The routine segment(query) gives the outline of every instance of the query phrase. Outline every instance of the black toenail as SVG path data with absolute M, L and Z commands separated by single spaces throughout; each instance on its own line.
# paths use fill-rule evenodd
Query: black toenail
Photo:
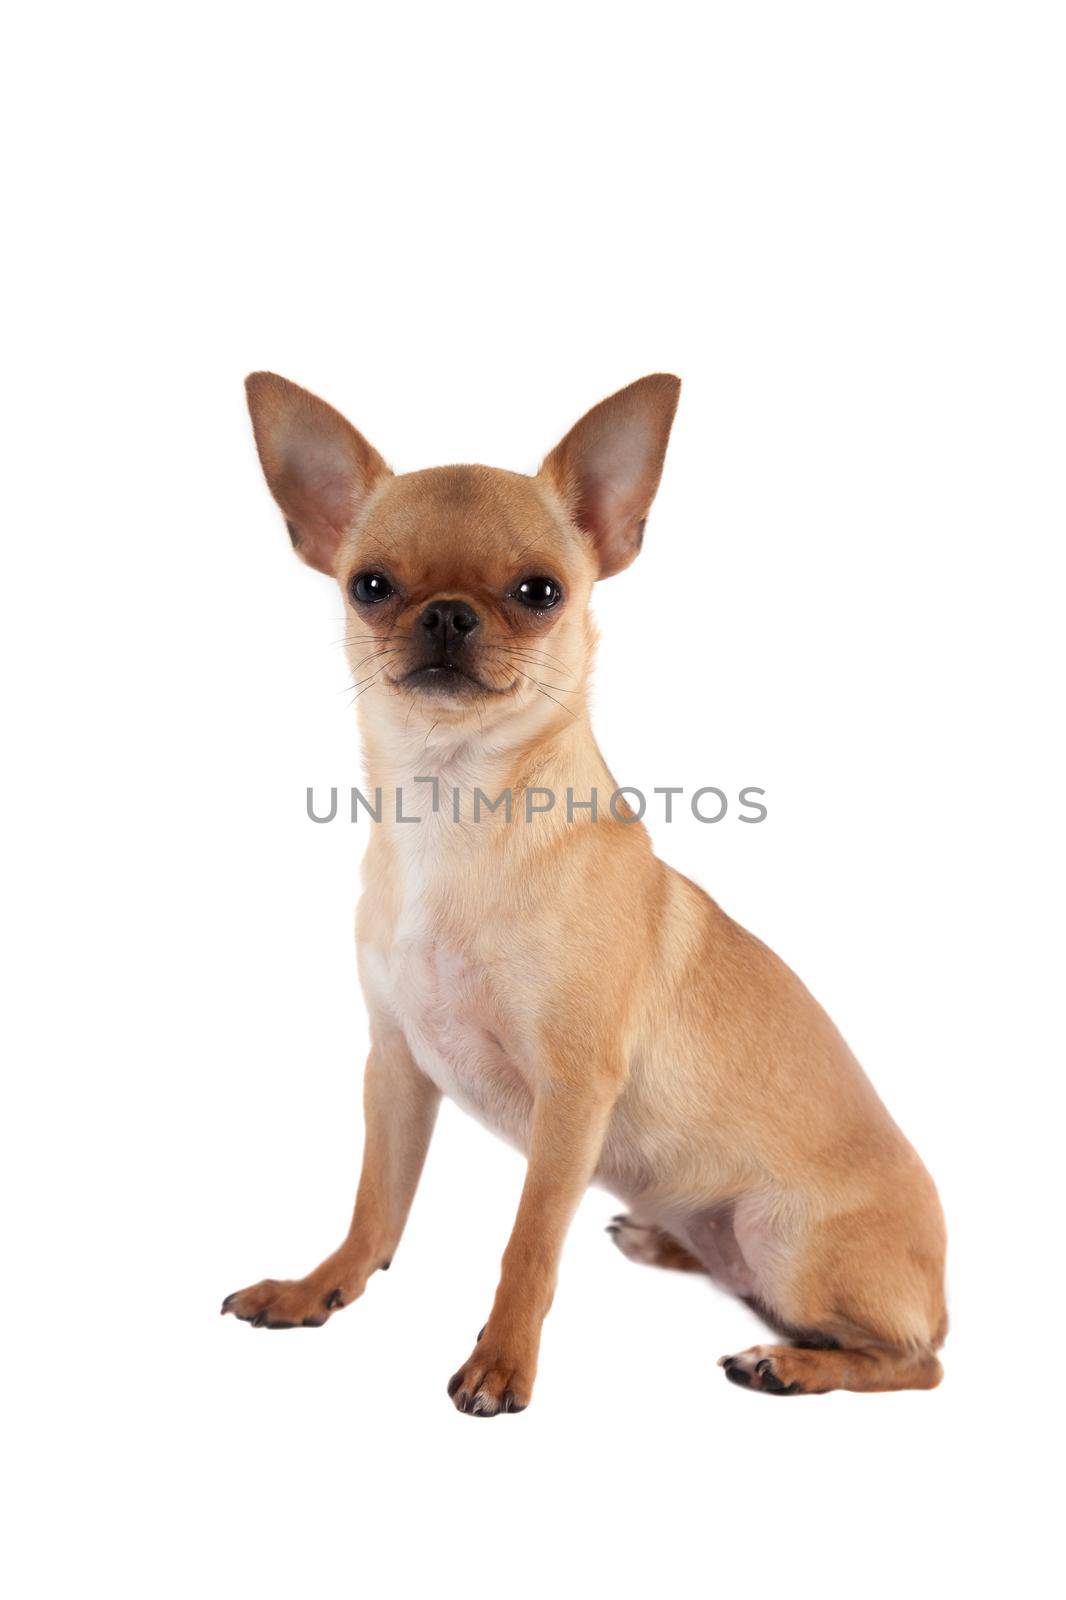
M 764 1359 L 757 1364 L 756 1370 L 760 1379 L 760 1386 L 765 1392 L 778 1395 L 797 1392 L 798 1384 L 786 1385 L 773 1371 L 769 1359 Z
M 462 1381 L 462 1374 L 461 1372 L 454 1375 L 448 1382 L 447 1390 L 449 1397 L 454 1397 Z
M 294 1322 L 286 1321 L 276 1321 L 265 1324 L 267 1327 L 273 1330 L 284 1329 L 288 1329 L 295 1326 Z
M 331 1310 L 339 1308 L 343 1308 L 344 1302 L 339 1288 L 335 1288 L 327 1297 L 325 1301 L 326 1310 Z
M 752 1380 L 751 1374 L 734 1362 L 729 1362 L 723 1369 L 728 1380 L 741 1387 L 750 1387 Z

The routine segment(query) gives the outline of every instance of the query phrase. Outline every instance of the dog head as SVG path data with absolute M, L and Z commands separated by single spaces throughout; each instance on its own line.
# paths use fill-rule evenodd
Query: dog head
M 398 714 L 407 728 L 421 724 L 485 726 L 519 714 L 554 719 L 579 706 L 594 638 L 586 610 L 593 582 L 628 567 L 640 549 L 647 513 L 657 489 L 680 386 L 669 374 L 645 377 L 594 407 L 549 454 L 535 478 L 481 466 L 451 466 L 395 475 L 365 438 L 328 404 L 275 374 L 253 373 L 246 384 L 259 458 L 298 555 L 339 582 L 346 604 L 348 652 L 354 678 L 375 701 L 375 715 Z

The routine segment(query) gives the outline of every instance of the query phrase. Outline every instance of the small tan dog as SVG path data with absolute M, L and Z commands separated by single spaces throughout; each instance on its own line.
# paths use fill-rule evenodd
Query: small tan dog
M 222 1309 L 262 1327 L 317 1326 L 362 1294 L 371 1272 L 388 1266 L 400 1240 L 444 1092 L 528 1154 L 527 1175 L 493 1307 L 472 1353 L 448 1385 L 458 1410 L 486 1417 L 528 1404 L 565 1233 L 586 1186 L 598 1180 L 631 1207 L 612 1227 L 616 1244 L 631 1259 L 706 1274 L 753 1305 L 785 1340 L 721 1360 L 732 1381 L 772 1394 L 934 1387 L 942 1374 L 935 1352 L 945 1338 L 944 1225 L 934 1185 L 829 1019 L 791 971 L 702 892 L 655 857 L 646 830 L 630 815 L 565 808 L 562 795 L 610 797 L 616 790 L 591 733 L 585 699 L 596 636 L 587 609 L 594 581 L 624 569 L 638 554 L 680 391 L 673 376 L 648 376 L 593 408 L 549 455 L 536 478 L 472 465 L 394 475 L 365 439 L 325 402 L 273 374 L 254 374 L 246 386 L 260 459 L 299 556 L 341 584 L 371 786 L 403 791 L 404 823 L 385 805 L 368 847 L 357 939 L 372 1040 L 365 1078 L 365 1152 L 353 1219 L 344 1244 L 303 1280 L 264 1281 L 227 1297 Z M 514 798 L 473 825 L 476 795 Z M 551 809 L 526 805 L 534 789 L 561 797 Z

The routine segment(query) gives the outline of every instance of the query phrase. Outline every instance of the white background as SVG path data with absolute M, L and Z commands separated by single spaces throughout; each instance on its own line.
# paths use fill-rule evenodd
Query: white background
M 1064 319 L 1062 9 L 1031 4 L 659 4 L 58 6 L 25 9 L 5 50 L 6 256 L 4 664 L 11 1044 L 4 1139 L 12 1594 L 27 1595 L 558 1594 L 931 1595 L 983 1585 L 1041 1597 L 1054 1587 L 1049 1457 L 1057 1457 L 1061 952 L 1058 868 Z M 295 561 L 255 462 L 240 380 L 265 365 L 341 406 L 399 469 L 470 458 L 528 471 L 588 404 L 647 370 L 677 370 L 686 385 L 665 476 L 640 562 L 596 595 L 603 636 L 595 725 L 620 782 L 767 788 L 766 824 L 655 824 L 659 850 L 780 951 L 827 1005 L 939 1181 L 951 1228 L 951 1333 L 939 1392 L 775 1403 L 727 1385 L 713 1362 L 759 1336 L 747 1311 L 699 1282 L 629 1265 L 602 1235 L 612 1198 L 592 1193 L 574 1222 L 532 1409 L 484 1428 L 454 1413 L 444 1389 L 484 1321 L 523 1173 L 518 1157 L 446 1106 L 402 1250 L 363 1301 L 320 1331 L 272 1336 L 217 1316 L 223 1293 L 264 1276 L 302 1273 L 337 1243 L 347 1223 L 361 1144 L 359 1081 L 366 1037 L 350 934 L 363 829 L 306 821 L 304 788 L 359 781 L 335 589 Z

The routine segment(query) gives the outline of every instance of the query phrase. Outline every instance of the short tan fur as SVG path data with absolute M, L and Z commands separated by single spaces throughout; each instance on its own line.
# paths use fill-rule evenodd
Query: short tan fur
M 444 1093 L 528 1154 L 527 1175 L 493 1305 L 479 1340 L 448 1386 L 457 1409 L 480 1417 L 522 1410 L 532 1397 L 541 1335 L 569 1222 L 587 1185 L 598 1180 L 627 1204 L 609 1231 L 631 1259 L 707 1274 L 758 1308 L 780 1338 L 721 1361 L 733 1382 L 772 1394 L 935 1387 L 945 1329 L 943 1219 L 933 1183 L 828 1017 L 789 968 L 691 883 L 659 860 L 641 823 L 582 811 L 525 809 L 530 790 L 609 797 L 616 787 L 591 734 L 586 697 L 596 638 L 587 607 L 594 583 L 635 559 L 659 480 L 680 386 L 671 375 L 645 377 L 589 411 L 531 477 L 474 465 L 398 474 L 337 411 L 284 378 L 257 372 L 246 386 L 260 459 L 299 556 L 340 583 L 370 787 L 404 788 L 406 825 L 385 808 L 367 849 L 356 939 L 372 1037 L 365 1079 L 366 1143 L 354 1214 L 343 1245 L 302 1280 L 267 1280 L 229 1296 L 222 1309 L 262 1327 L 315 1326 L 353 1300 L 397 1250 Z M 508 789 L 514 804 L 470 822 L 477 790 L 492 800 Z

